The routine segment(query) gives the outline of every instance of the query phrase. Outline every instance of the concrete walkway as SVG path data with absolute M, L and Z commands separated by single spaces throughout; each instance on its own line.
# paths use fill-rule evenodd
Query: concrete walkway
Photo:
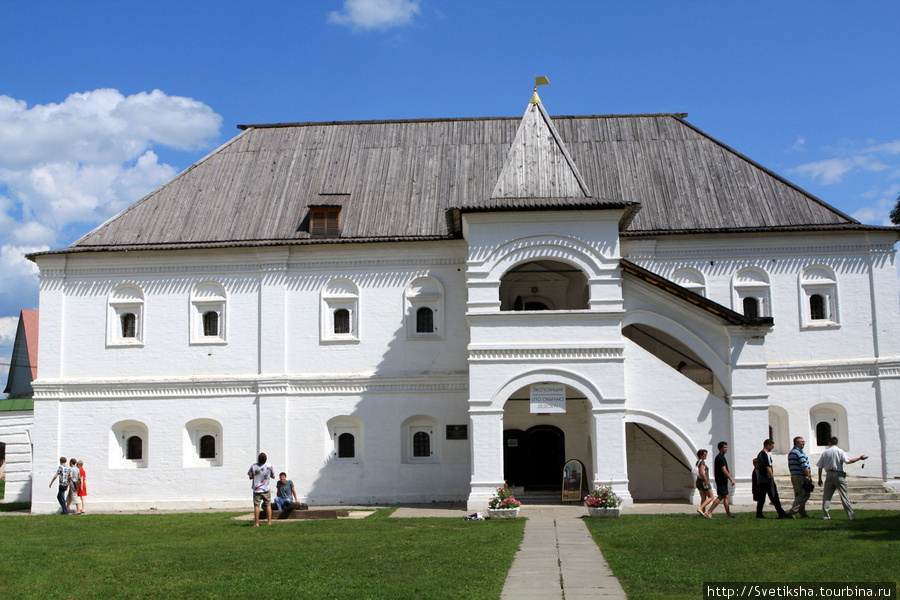
M 520 509 L 520 517 L 527 517 L 523 540 L 503 587 L 501 600 L 548 600 L 553 599 L 576 600 L 592 598 L 612 598 L 625 600 L 626 596 L 619 582 L 612 574 L 598 547 L 594 542 L 584 522 L 585 509 L 580 506 L 525 506 Z

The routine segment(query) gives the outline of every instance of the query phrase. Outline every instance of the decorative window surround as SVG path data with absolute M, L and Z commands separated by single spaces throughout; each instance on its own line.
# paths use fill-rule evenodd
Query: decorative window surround
M 837 279 L 832 269 L 823 265 L 814 265 L 806 268 L 800 276 L 800 304 L 801 322 L 804 328 L 833 328 L 839 326 Z
M 411 464 L 422 463 L 440 463 L 438 434 L 440 430 L 438 422 L 429 416 L 420 415 L 408 418 L 402 425 L 402 436 L 403 440 L 402 457 L 403 462 Z
M 361 420 L 355 417 L 345 415 L 332 418 L 328 423 L 329 434 L 331 441 L 331 446 L 329 450 L 329 460 L 338 463 L 361 463 L 363 459 L 363 442 L 364 428 Z
M 114 469 L 145 468 L 149 465 L 149 434 L 146 425 L 137 421 L 122 421 L 114 424 L 110 431 L 110 445 L 109 468 Z
M 138 286 L 129 284 L 123 284 L 115 288 L 109 296 L 107 314 L 107 346 L 143 346 L 144 340 L 144 294 Z
M 323 290 L 321 296 L 320 340 L 323 343 L 359 343 L 359 295 L 357 287 L 353 282 L 345 279 L 335 279 L 328 283 Z
M 432 277 L 421 277 L 411 282 L 405 291 L 406 307 L 406 322 L 407 338 L 411 340 L 438 340 L 443 339 L 444 290 L 441 282 Z
M 227 343 L 226 332 L 226 309 L 227 297 L 224 288 L 216 282 L 207 281 L 197 285 L 192 292 L 190 302 L 190 345 L 223 345 Z
M 733 290 L 732 309 L 746 316 L 767 317 L 773 316 L 771 301 L 770 281 L 767 273 L 760 268 L 751 267 L 742 269 L 735 274 L 732 286 Z M 745 309 L 754 303 L 751 301 L 755 299 L 756 315 L 747 315 Z
M 222 426 L 218 421 L 211 419 L 196 419 L 186 423 L 184 431 L 184 467 L 215 467 L 224 466 L 223 453 L 224 447 Z

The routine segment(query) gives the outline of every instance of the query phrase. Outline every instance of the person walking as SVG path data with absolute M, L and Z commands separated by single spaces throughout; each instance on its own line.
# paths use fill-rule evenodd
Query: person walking
M 822 454 L 817 462 L 818 472 L 818 486 L 823 487 L 822 471 L 826 471 L 826 477 L 823 492 L 822 506 L 825 520 L 831 519 L 829 511 L 832 498 L 835 490 L 839 492 L 841 503 L 850 521 L 855 520 L 855 514 L 851 506 L 846 481 L 846 474 L 843 467 L 844 464 L 851 464 L 868 458 L 865 454 L 851 460 L 848 454 L 838 447 L 838 437 L 830 437 L 829 446 Z
M 798 436 L 793 439 L 793 447 L 788 456 L 788 464 L 790 472 L 792 485 L 795 497 L 791 507 L 787 514 L 793 518 L 809 518 L 806 509 L 806 504 L 814 487 L 812 481 L 808 456 L 804 453 L 805 441 L 803 437 Z
M 765 504 L 766 496 L 770 499 L 778 514 L 779 519 L 789 518 L 787 514 L 783 509 L 781 505 L 774 476 L 773 465 L 773 461 L 771 455 L 771 451 L 774 447 L 774 441 L 767 439 L 763 443 L 763 448 L 759 453 L 757 457 L 757 479 L 761 489 L 760 499 L 757 500 L 756 518 L 760 519 L 765 518 L 763 511 Z
M 266 511 L 267 521 L 268 525 L 272 525 L 272 515 L 271 496 L 269 483 L 269 479 L 275 479 L 274 468 L 267 464 L 267 455 L 264 453 L 259 453 L 257 463 L 253 464 L 248 471 L 248 476 L 252 481 L 253 498 L 254 508 L 254 526 L 258 528 L 259 524 L 260 512 L 263 507 Z
M 700 449 L 697 453 L 697 460 L 695 465 L 697 476 L 695 482 L 696 487 L 700 495 L 701 503 L 697 510 L 700 515 L 708 518 L 712 518 L 705 514 L 705 509 L 714 499 L 714 497 L 709 479 L 709 472 L 705 460 L 708 454 L 707 449 Z
M 79 484 L 77 494 L 80 500 L 80 510 L 77 514 L 85 514 L 85 502 L 87 491 L 86 473 L 83 467 L 83 461 L 78 460 L 76 465 L 79 472 Z
M 67 465 L 67 461 L 66 457 L 60 457 L 59 466 L 50 484 L 51 489 L 55 481 L 59 480 L 57 499 L 61 507 L 61 514 L 68 515 L 67 500 L 66 496 L 69 488 L 69 481 L 71 474 L 70 468 Z
M 720 441 L 717 446 L 719 452 L 714 461 L 714 478 L 716 485 L 717 496 L 705 514 L 708 518 L 712 518 L 712 513 L 719 504 L 723 504 L 728 518 L 734 518 L 730 511 L 729 494 L 730 496 L 729 484 L 734 485 L 735 481 L 730 474 L 725 456 L 728 450 L 728 444 L 724 441 Z
M 81 510 L 79 508 L 81 500 L 77 493 L 80 485 L 80 474 L 77 465 L 77 459 L 71 458 L 69 462 L 69 467 L 71 475 L 69 482 L 69 489 L 67 495 L 67 508 L 70 513 L 75 514 L 80 514 Z M 75 507 L 75 510 L 72 509 L 74 503 Z

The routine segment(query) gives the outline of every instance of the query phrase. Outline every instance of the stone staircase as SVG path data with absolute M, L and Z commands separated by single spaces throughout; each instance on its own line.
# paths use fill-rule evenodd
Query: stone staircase
M 848 489 L 851 501 L 854 505 L 864 505 L 870 508 L 878 508 L 880 504 L 886 505 L 900 503 L 900 481 L 896 481 L 893 487 L 884 484 L 880 479 L 848 476 L 847 481 Z M 790 478 L 786 476 L 775 476 L 780 498 L 786 510 L 789 507 L 793 499 L 793 489 Z M 812 492 L 808 502 L 809 506 L 821 506 L 823 488 L 817 487 Z M 839 494 L 835 494 L 832 500 L 832 505 L 840 506 Z M 817 476 L 813 472 L 813 481 L 817 483 Z

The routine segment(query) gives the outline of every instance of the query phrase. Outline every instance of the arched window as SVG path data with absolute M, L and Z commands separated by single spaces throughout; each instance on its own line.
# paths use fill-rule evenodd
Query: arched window
M 334 322 L 333 333 L 337 335 L 348 334 L 351 332 L 350 321 L 350 310 L 342 308 L 334 311 L 333 318 Z
M 826 421 L 822 421 L 816 424 L 816 442 L 817 446 L 829 446 L 829 440 L 832 436 L 832 428 L 830 423 Z
M 355 458 L 355 438 L 353 434 L 348 432 L 344 432 L 339 435 L 337 444 L 338 448 L 338 458 Z
M 809 297 L 810 316 L 811 320 L 822 320 L 827 318 L 825 306 L 825 298 L 820 294 L 814 294 Z
M 205 337 L 209 337 L 218 336 L 219 332 L 219 316 L 217 312 L 213 311 L 208 311 L 203 314 L 203 332 Z
M 429 433 L 424 431 L 417 431 L 413 436 L 413 457 L 422 458 L 431 456 L 431 437 Z
M 705 278 L 701 272 L 692 268 L 683 268 L 675 271 L 670 279 L 677 284 L 685 288 L 702 296 L 705 296 Z
M 208 281 L 197 284 L 191 294 L 191 313 L 190 317 L 191 325 L 190 337 L 191 343 L 205 345 L 224 344 L 226 340 L 226 292 L 222 285 L 214 281 Z
M 203 467 L 203 468 L 223 466 L 223 428 L 219 422 L 210 418 L 200 418 L 186 422 L 183 433 L 183 465 L 187 468 Z
M 135 338 L 136 334 L 136 314 L 129 312 L 127 312 L 120 315 L 121 331 L 121 338 Z
M 734 310 L 741 312 L 748 318 L 771 317 L 772 313 L 769 275 L 763 270 L 755 266 L 742 269 L 736 273 L 733 279 L 733 304 Z
M 126 459 L 131 460 L 139 461 L 143 459 L 143 441 L 141 437 L 136 435 L 133 435 L 127 439 L 126 454 Z
M 110 295 L 108 301 L 107 344 L 111 346 L 141 345 L 143 341 L 143 314 L 144 296 L 140 288 L 132 284 L 122 284 L 115 288 Z
M 402 439 L 401 460 L 405 463 L 436 463 L 440 461 L 440 445 L 435 435 L 438 429 L 437 421 L 432 417 L 425 415 L 416 415 L 405 420 L 402 425 Z
M 434 329 L 434 311 L 428 307 L 421 307 L 416 312 L 416 333 L 433 333 Z
M 754 297 L 744 297 L 743 300 L 743 314 L 748 318 L 759 318 L 759 300 Z
M 834 271 L 829 267 L 822 264 L 805 268 L 800 278 L 801 298 L 807 300 L 801 306 L 801 316 L 806 327 L 817 328 L 834 326 L 838 325 L 837 281 Z
M 336 279 L 329 282 L 323 289 L 321 293 L 322 307 L 320 325 L 320 338 L 321 342 L 340 343 L 355 343 L 359 341 L 359 294 L 356 284 L 346 279 Z
M 202 436 L 199 441 L 199 458 L 204 459 L 216 459 L 216 441 L 214 436 L 208 434 Z
M 405 289 L 407 334 L 407 339 L 430 340 L 442 339 L 443 326 L 443 285 L 434 277 L 421 277 L 412 281 Z
M 327 424 L 330 437 L 332 441 L 328 453 L 331 460 L 336 464 L 345 463 L 356 464 L 361 463 L 364 458 L 364 424 L 358 417 L 346 415 L 331 418 Z

